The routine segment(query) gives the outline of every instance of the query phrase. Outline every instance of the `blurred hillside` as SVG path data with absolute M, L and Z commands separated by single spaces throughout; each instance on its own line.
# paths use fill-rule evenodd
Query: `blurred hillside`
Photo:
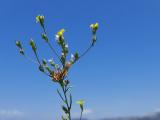
M 105 118 L 100 120 L 160 120 L 160 111 L 159 113 L 151 114 L 153 115 L 148 115 L 141 117 L 126 117 L 112 118 Z
M 159 113 L 151 114 L 153 115 L 148 115 L 141 117 L 122 117 L 114 118 L 110 118 L 98 119 L 101 120 L 160 120 L 160 111 Z M 85 120 L 91 120 L 89 119 L 82 119 Z M 76 120 L 80 120 L 78 119 L 73 119 Z

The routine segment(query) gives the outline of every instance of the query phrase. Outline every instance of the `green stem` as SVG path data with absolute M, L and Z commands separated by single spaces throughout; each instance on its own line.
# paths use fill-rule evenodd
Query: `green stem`
M 79 59 L 86 55 L 93 46 L 94 45 L 90 45 L 86 50 L 79 58 Z
M 75 63 L 78 61 L 83 57 L 90 51 L 93 46 L 93 44 L 92 44 L 79 56 L 78 60 L 75 61 Z
M 61 98 L 63 102 L 64 100 L 65 105 L 66 104 L 68 112 L 68 119 L 71 120 L 71 111 L 70 113 L 71 109 L 71 106 L 69 106 L 69 102 L 67 96 L 66 88 L 67 86 L 60 84 L 63 92 L 64 98 L 64 99 Z M 71 100 L 70 99 L 70 101 L 71 101 Z
M 69 120 L 71 120 L 71 119 L 70 106 L 69 105 L 67 97 L 67 92 L 66 94 L 65 90 L 63 86 L 63 91 L 65 98 L 66 103 L 68 111 L 68 116 L 69 114 L 68 118 L 69 116 Z
M 39 59 L 38 55 L 36 51 L 34 51 L 36 58 L 39 64 L 40 66 L 41 64 L 41 63 Z
M 81 109 L 80 120 L 82 120 L 82 115 L 83 111 Z
M 61 63 L 62 61 L 60 57 L 56 51 L 52 46 L 50 42 L 49 43 L 49 39 L 47 43 L 50 48 L 60 61 Z M 45 34 L 47 37 L 47 34 L 45 26 L 42 27 Z
M 38 55 L 36 51 L 34 51 L 34 53 L 36 57 L 38 63 L 36 64 L 38 64 L 43 67 L 43 66 L 40 61 Z M 45 70 L 43 73 L 48 76 L 51 77 Z
M 40 65 L 39 64 L 39 63 L 31 58 L 25 55 L 24 56 L 27 60 L 32 62 L 32 63 Z

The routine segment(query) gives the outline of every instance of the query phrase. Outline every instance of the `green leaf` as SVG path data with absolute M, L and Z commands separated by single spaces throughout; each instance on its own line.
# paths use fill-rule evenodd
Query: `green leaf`
M 62 110 L 67 114 L 68 114 L 68 109 L 64 106 L 62 106 Z
M 43 72 L 44 72 L 44 67 L 40 65 L 39 68 L 40 71 Z
M 78 60 L 79 56 L 77 51 L 74 56 L 75 56 L 75 60 Z
M 83 105 L 80 105 L 81 110 L 83 111 Z
M 61 94 L 59 90 L 57 88 L 57 92 L 64 103 L 64 99 Z
M 62 116 L 62 120 L 67 120 L 67 119 Z
M 72 95 L 70 93 L 70 110 L 72 106 Z

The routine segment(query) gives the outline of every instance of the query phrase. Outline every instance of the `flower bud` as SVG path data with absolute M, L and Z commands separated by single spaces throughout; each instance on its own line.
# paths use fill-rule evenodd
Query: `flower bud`
M 71 55 L 71 59 L 70 60 L 72 64 L 73 64 L 75 60 L 75 57 L 72 53 Z
M 76 52 L 74 56 L 75 56 L 75 61 L 78 60 L 79 56 L 77 52 Z
M 38 15 L 36 18 L 36 22 L 38 23 L 38 21 L 43 28 L 44 26 L 44 16 L 42 15 Z
M 16 41 L 16 45 L 18 48 L 22 48 L 21 42 L 20 41 Z
M 47 61 L 44 59 L 43 58 L 42 62 L 45 67 L 47 65 Z
M 42 39 L 46 41 L 47 42 L 48 42 L 48 38 L 46 34 L 42 33 L 41 35 Z
M 71 62 L 67 62 L 65 65 L 65 69 L 67 70 L 71 67 L 72 63 Z
M 60 29 L 62 30 L 59 30 L 55 36 L 56 41 L 57 41 L 60 46 L 63 47 L 65 46 L 64 41 L 64 36 L 63 35 L 65 31 L 65 29 Z
M 65 48 L 69 49 L 68 48 L 68 44 L 65 44 Z
M 36 46 L 33 40 L 31 38 L 30 43 L 30 44 L 34 52 L 37 50 Z
M 62 37 L 64 32 L 65 32 L 65 29 L 61 29 L 61 30 L 57 32 L 57 35 L 60 37 Z
M 20 41 L 16 41 L 16 45 L 19 49 L 20 54 L 24 55 L 24 50 L 23 49 Z
M 55 67 L 56 65 L 53 60 L 54 59 L 51 59 L 47 61 L 49 62 L 51 66 Z
M 55 40 L 59 43 L 59 41 L 60 37 L 56 34 L 55 36 Z
M 68 53 L 68 44 L 65 44 L 65 53 Z
M 48 67 L 50 66 L 45 66 L 46 70 L 50 73 L 53 71 Z
M 81 110 L 83 111 L 83 107 L 85 102 L 84 100 L 80 100 L 76 102 L 76 103 L 80 105 Z
M 95 33 L 99 27 L 99 24 L 97 23 L 93 24 L 91 24 L 90 27 L 92 29 L 93 33 Z
M 71 59 L 70 60 L 72 64 L 79 59 L 79 56 L 77 52 L 73 55 L 72 53 L 71 55 Z

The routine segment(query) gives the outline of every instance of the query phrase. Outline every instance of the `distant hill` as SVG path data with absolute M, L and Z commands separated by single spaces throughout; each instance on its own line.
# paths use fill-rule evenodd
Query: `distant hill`
M 151 114 L 153 115 L 148 115 L 141 117 L 123 117 L 113 118 L 109 118 L 99 119 L 100 120 L 160 120 L 160 111 L 159 113 Z M 92 120 L 90 119 L 81 119 L 84 120 Z M 72 119 L 75 120 L 80 120 L 78 119 Z M 97 119 L 97 120 L 98 120 L 98 119 Z
M 79 118 L 74 118 L 76 119 L 71 119 L 74 120 L 79 120 Z M 84 118 L 81 120 L 90 120 L 85 118 Z
M 103 120 L 160 120 L 160 113 L 156 113 L 152 115 L 148 115 L 141 117 L 124 117 L 114 118 L 110 118 L 100 119 Z

